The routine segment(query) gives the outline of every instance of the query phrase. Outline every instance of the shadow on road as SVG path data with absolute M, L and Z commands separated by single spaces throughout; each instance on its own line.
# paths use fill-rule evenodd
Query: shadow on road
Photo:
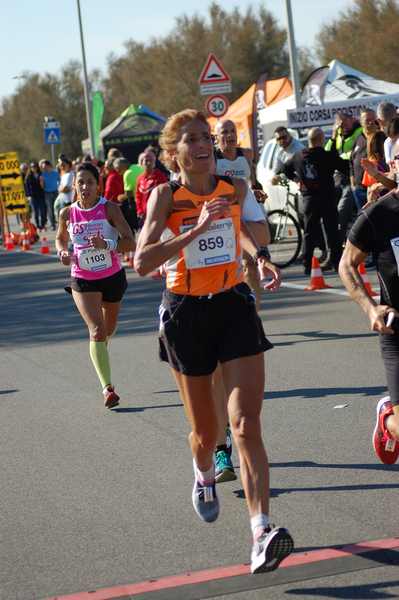
M 180 408 L 183 406 L 180 402 L 179 404 L 157 405 L 148 406 L 140 407 L 125 407 L 115 408 L 111 409 L 111 412 L 116 413 L 132 413 L 143 412 L 147 410 L 167 408 Z
M 356 471 L 361 470 L 394 471 L 399 471 L 399 464 L 387 465 L 381 463 L 372 464 L 360 463 L 352 464 L 343 463 L 331 464 L 319 463 L 312 461 L 293 461 L 291 462 L 276 462 L 270 463 L 270 468 L 310 468 L 333 469 L 355 469 Z
M 299 492 L 336 492 L 359 491 L 388 490 L 399 489 L 399 484 L 394 484 L 382 483 L 380 484 L 370 484 L 348 485 L 313 486 L 292 488 L 287 489 L 279 488 L 273 488 L 271 491 L 271 497 L 277 497 L 281 495 Z
M 290 346 L 315 341 L 332 341 L 375 337 L 376 333 L 372 332 L 364 333 L 358 333 L 346 334 L 322 331 L 306 331 L 304 332 L 299 332 L 279 333 L 278 336 L 294 336 L 298 337 L 302 336 L 307 339 L 301 339 L 293 341 L 279 342 L 273 342 L 276 347 Z
M 285 591 L 286 594 L 297 595 L 302 598 L 314 596 L 318 598 L 322 597 L 338 599 L 375 600 L 394 598 L 399 598 L 399 588 L 397 593 L 384 592 L 384 588 L 388 588 L 392 589 L 399 586 L 399 580 L 389 582 L 373 583 L 361 585 L 345 586 L 340 587 L 335 585 L 330 587 L 321 587 L 318 585 L 312 588 L 297 588 Z M 395 565 L 399 564 L 399 553 L 392 551 L 385 551 L 386 557 L 384 558 L 381 551 L 379 554 L 378 562 L 384 565 Z M 365 558 L 375 560 L 372 556 L 366 554 Z
M 348 485 L 338 485 L 316 486 L 281 488 L 270 488 L 270 498 L 276 498 L 283 495 L 301 492 L 309 493 L 320 492 L 338 492 L 359 491 L 392 490 L 399 489 L 399 484 L 380 483 L 382 484 L 370 484 Z M 245 493 L 243 489 L 233 490 L 234 495 L 238 498 L 245 499 Z
M 347 395 L 360 396 L 358 395 L 369 396 L 375 396 L 383 393 L 387 390 L 385 386 L 373 386 L 369 387 L 359 387 L 315 388 L 301 388 L 277 391 L 266 391 L 264 394 L 264 400 L 271 400 L 279 398 L 319 398 L 332 396 Z

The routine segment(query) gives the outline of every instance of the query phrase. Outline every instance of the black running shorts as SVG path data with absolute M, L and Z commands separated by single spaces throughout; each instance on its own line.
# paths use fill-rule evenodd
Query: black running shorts
M 160 358 L 176 370 L 186 375 L 193 376 L 209 375 L 215 370 L 218 362 L 222 363 L 242 357 L 255 355 L 274 347 L 266 338 L 261 321 L 256 311 L 254 297 L 246 283 L 241 283 L 229 290 L 215 295 L 197 297 L 173 294 L 167 290 L 164 292 L 160 309 Z
M 125 270 L 123 269 L 108 277 L 94 280 L 87 280 L 87 279 L 71 277 L 71 281 L 70 288 L 66 287 L 65 290 L 69 292 L 72 290 L 82 293 L 93 292 L 101 292 L 103 301 L 113 303 L 120 302 L 127 288 L 127 283 Z

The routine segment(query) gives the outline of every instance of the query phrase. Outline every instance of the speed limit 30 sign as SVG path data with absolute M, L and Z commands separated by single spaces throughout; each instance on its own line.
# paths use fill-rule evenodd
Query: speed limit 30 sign
M 208 113 L 212 116 L 219 118 L 225 115 L 229 107 L 229 102 L 227 97 L 221 94 L 216 94 L 207 98 L 205 106 Z

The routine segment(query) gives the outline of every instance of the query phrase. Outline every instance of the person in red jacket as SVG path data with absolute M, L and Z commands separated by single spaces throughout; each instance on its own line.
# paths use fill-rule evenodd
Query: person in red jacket
M 109 201 L 120 204 L 124 196 L 124 189 L 123 178 L 121 174 L 116 170 L 113 164 L 113 159 L 107 159 L 105 165 L 106 177 L 104 193 L 104 197 Z
M 148 200 L 152 190 L 160 184 L 168 181 L 167 176 L 162 171 L 155 167 L 156 157 L 152 151 L 147 150 L 140 155 L 138 161 L 141 166 L 145 168 L 144 173 L 138 176 L 136 186 L 136 203 L 139 225 L 142 226 L 144 222 L 146 214 Z

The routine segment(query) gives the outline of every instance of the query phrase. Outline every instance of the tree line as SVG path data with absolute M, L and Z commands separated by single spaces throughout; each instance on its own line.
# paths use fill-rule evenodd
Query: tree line
M 256 8 L 224 10 L 216 2 L 212 2 L 205 17 L 184 15 L 176 19 L 175 26 L 167 35 L 143 43 L 127 40 L 121 57 L 110 56 L 105 73 L 95 70 L 89 76 L 92 89 L 103 91 L 105 105 L 104 126 L 112 121 L 130 104 L 145 104 L 152 110 L 166 116 L 187 107 L 203 108 L 204 98 L 199 95 L 198 78 L 209 52 L 213 52 L 221 61 L 233 79 L 233 92 L 230 96 L 231 103 L 264 73 L 269 79 L 289 75 L 289 63 L 285 22 L 281 26 L 263 4 Z M 22 160 L 38 159 L 49 154 L 49 148 L 43 142 L 43 117 L 50 114 L 62 124 L 62 145 L 56 148 L 72 157 L 81 154 L 81 142 L 87 135 L 81 66 L 79 62 L 71 61 L 62 68 L 59 75 L 27 73 L 14 94 L 2 100 L 0 120 L 0 152 L 16 150 Z M 326 64 L 336 58 L 375 77 L 395 82 L 399 80 L 399 69 L 396 62 L 396 40 L 399 34 L 399 0 L 353 0 L 344 11 L 322 28 L 315 42 L 315 51 L 299 49 L 300 75 L 302 83 L 315 67 Z

